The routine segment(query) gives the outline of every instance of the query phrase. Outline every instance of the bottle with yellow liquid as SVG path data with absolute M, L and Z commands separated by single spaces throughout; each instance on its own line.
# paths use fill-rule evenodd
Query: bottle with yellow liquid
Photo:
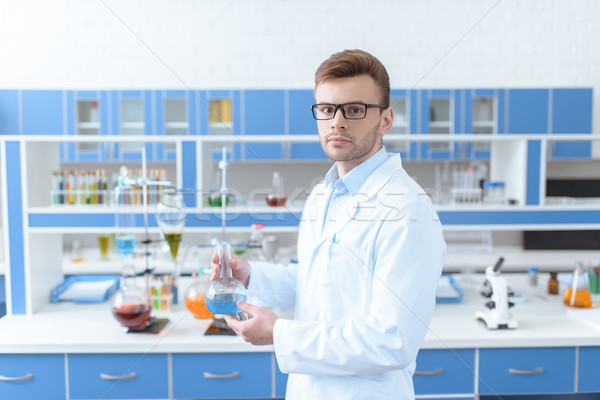
M 589 289 L 589 285 L 583 264 L 582 262 L 577 262 L 573 276 L 573 281 L 571 286 L 565 291 L 564 304 L 571 307 L 580 308 L 592 308 L 592 302 Z

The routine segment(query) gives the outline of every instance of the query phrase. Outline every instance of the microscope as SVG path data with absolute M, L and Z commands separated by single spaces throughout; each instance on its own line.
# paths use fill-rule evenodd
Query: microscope
M 475 318 L 484 322 L 488 329 L 515 329 L 518 325 L 517 321 L 511 317 L 509 308 L 515 305 L 507 299 L 510 295 L 508 286 L 505 278 L 500 275 L 500 269 L 504 261 L 504 257 L 500 257 L 494 266 L 488 266 L 485 271 L 485 277 L 484 286 L 481 292 L 482 295 L 491 299 L 485 304 L 487 309 L 483 311 L 475 311 Z

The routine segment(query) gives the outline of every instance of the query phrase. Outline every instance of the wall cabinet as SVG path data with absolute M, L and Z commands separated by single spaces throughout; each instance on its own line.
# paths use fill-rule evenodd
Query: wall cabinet
M 143 136 L 196 135 L 222 136 L 241 135 L 291 135 L 316 133 L 316 126 L 309 109 L 314 100 L 311 89 L 246 90 L 114 90 L 82 91 L 42 90 L 0 91 L 0 110 L 6 117 L 0 118 L 0 134 L 101 136 L 110 135 Z M 590 134 L 592 127 L 592 88 L 553 88 L 523 89 L 502 88 L 498 89 L 393 89 L 391 96 L 396 119 L 391 134 L 448 135 L 450 139 L 455 134 L 491 135 L 514 134 Z M 257 143 L 251 142 L 231 142 L 230 154 L 234 160 L 258 161 L 263 160 L 321 160 L 326 159 L 318 143 Z M 392 143 L 406 160 L 457 160 L 489 158 L 489 149 L 484 142 L 454 142 L 450 140 L 418 143 L 408 146 L 407 142 Z M 83 161 L 140 160 L 139 143 L 121 143 L 82 142 L 61 148 L 61 161 Z M 591 143 L 584 141 L 564 142 L 553 144 L 547 155 L 553 159 L 586 159 L 591 157 Z M 147 155 L 151 161 L 174 161 L 174 149 L 172 144 L 147 145 Z

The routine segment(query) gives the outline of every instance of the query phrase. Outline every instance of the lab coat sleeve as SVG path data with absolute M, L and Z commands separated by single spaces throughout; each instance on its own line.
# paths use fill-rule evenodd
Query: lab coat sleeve
M 248 289 L 248 302 L 259 307 L 289 307 L 293 306 L 295 301 L 297 264 L 293 263 L 286 266 L 280 264 L 276 264 L 265 262 L 251 262 L 251 271 Z
M 435 292 L 444 261 L 446 246 L 442 236 L 441 226 L 429 199 L 421 198 L 400 209 L 380 224 L 372 256 L 372 287 L 365 315 L 355 315 L 344 317 L 337 321 L 295 321 L 279 319 L 274 326 L 274 345 L 276 357 L 282 372 L 290 373 L 330 375 L 352 375 L 378 373 L 410 366 L 414 361 L 427 331 L 435 304 Z

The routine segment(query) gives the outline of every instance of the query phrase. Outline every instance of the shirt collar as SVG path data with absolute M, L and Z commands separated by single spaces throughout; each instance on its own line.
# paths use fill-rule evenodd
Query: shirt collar
M 343 183 L 352 195 L 356 194 L 370 175 L 382 164 L 387 160 L 387 153 L 384 146 L 383 147 L 366 160 L 354 168 L 341 179 Z M 337 164 L 334 163 L 326 175 L 325 180 L 325 184 L 328 188 L 333 185 L 340 179 L 337 168 Z

